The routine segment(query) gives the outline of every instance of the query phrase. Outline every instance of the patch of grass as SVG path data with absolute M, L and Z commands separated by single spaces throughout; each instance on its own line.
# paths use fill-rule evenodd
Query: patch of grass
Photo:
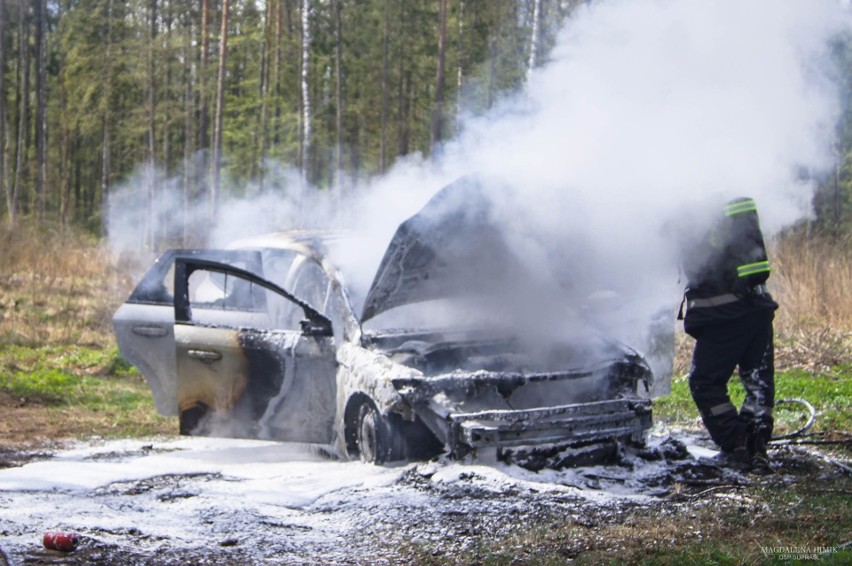
M 60 369 L 53 368 L 24 373 L 20 372 L 0 376 L 0 387 L 15 397 L 24 399 L 31 398 L 42 404 L 67 407 L 74 406 L 96 411 L 107 409 L 131 410 L 142 404 L 153 406 L 150 402 L 150 393 L 144 385 L 137 380 L 119 379 L 75 375 Z
M 105 348 L 89 345 L 60 345 L 36 346 L 25 344 L 0 344 L 0 369 L 3 373 L 19 371 L 33 371 L 51 369 L 61 369 L 72 374 L 99 375 L 139 375 L 123 358 L 115 346 Z
M 828 371 L 813 373 L 798 369 L 776 373 L 776 399 L 789 398 L 802 398 L 814 405 L 818 412 L 816 424 L 812 430 L 818 432 L 852 431 L 852 366 L 838 366 Z M 688 427 L 695 424 L 698 418 L 698 412 L 690 393 L 686 375 L 673 379 L 671 394 L 654 401 L 654 420 L 670 425 Z M 776 412 L 776 419 L 780 430 L 786 427 L 797 427 L 803 414 L 802 407 L 795 405 L 781 405 Z M 744 398 L 744 391 L 738 379 L 734 376 L 729 383 L 729 394 L 735 404 L 740 405 Z
M 24 223 L 12 229 L 0 226 L 0 342 L 7 344 L 33 345 L 86 344 L 112 344 L 111 315 L 132 289 L 139 271 L 136 260 L 124 261 L 110 253 L 105 244 L 85 234 L 71 230 L 55 232 Z
M 95 409 L 106 403 L 138 403 L 150 397 L 142 377 L 121 358 L 117 348 L 99 348 L 83 346 L 64 347 L 59 346 L 34 347 L 18 345 L 0 345 L 0 388 L 16 397 L 37 399 L 44 404 L 69 406 L 74 405 Z
M 150 390 L 141 375 L 123 360 L 115 347 L 105 349 L 89 346 L 54 346 L 36 347 L 10 344 L 0 346 L 0 392 L 7 400 L 3 422 L 4 436 L 19 440 L 35 436 L 62 437 L 81 435 L 93 435 L 115 437 L 148 435 L 175 432 L 175 420 L 157 416 Z
M 653 405 L 653 412 L 654 420 L 665 424 L 684 427 L 692 423 L 699 416 L 690 392 L 686 375 L 672 377 L 671 390 L 669 394 L 654 400 Z
M 852 301 L 848 301 L 848 291 L 852 283 L 852 248 L 849 244 L 848 233 L 844 240 L 838 241 L 807 237 L 802 233 L 791 233 L 772 242 L 771 259 L 773 263 L 773 273 L 769 281 L 770 288 L 781 306 L 776 314 L 776 326 L 779 336 L 792 338 L 798 342 L 807 339 L 804 358 L 810 363 L 818 362 L 813 356 L 822 357 L 825 350 L 833 350 L 837 344 L 832 330 L 847 334 L 852 325 Z M 849 353 L 847 340 L 844 356 L 848 359 Z
M 64 371 L 56 369 L 50 369 L 31 372 L 26 374 L 19 372 L 0 377 L 0 387 L 8 392 L 13 396 L 24 399 L 28 398 L 34 398 L 45 404 L 67 404 L 68 400 L 67 395 L 71 393 L 72 385 L 76 381 L 74 377 Z
M 848 479 L 828 490 L 803 483 L 785 487 L 758 485 L 744 490 L 734 504 L 716 499 L 714 504 L 690 510 L 690 514 L 695 515 L 688 528 L 682 528 L 672 545 L 661 545 L 651 551 L 649 556 L 641 562 L 651 564 L 703 564 L 784 563 L 782 553 L 776 553 L 772 549 L 791 547 L 821 547 L 832 549 L 821 556 L 820 563 L 835 564 L 848 564 L 852 556 L 852 551 L 840 549 L 840 545 L 846 543 L 849 531 L 848 495 L 851 484 Z M 638 521 L 641 528 L 652 528 L 642 523 L 651 521 L 651 517 Z M 671 519 L 676 529 L 678 521 L 677 515 Z

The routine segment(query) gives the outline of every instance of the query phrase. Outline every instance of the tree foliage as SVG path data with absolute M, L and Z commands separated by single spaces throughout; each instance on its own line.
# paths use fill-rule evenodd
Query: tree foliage
M 107 196 L 143 163 L 153 164 L 161 176 L 148 178 L 149 200 L 156 199 L 163 178 L 181 178 L 185 205 L 211 200 L 214 158 L 219 61 L 226 54 L 222 86 L 221 195 L 241 194 L 248 186 L 263 187 L 270 161 L 301 172 L 306 181 L 320 189 L 341 190 L 346 181 L 367 178 L 387 170 L 400 157 L 417 153 L 427 156 L 457 131 L 459 115 L 476 115 L 494 106 L 500 95 L 523 85 L 531 64 L 544 65 L 562 22 L 582 0 L 228 0 L 227 49 L 222 51 L 222 0 L 6 0 L 0 3 L 0 76 L 0 135 L 4 137 L 0 154 L 0 213 L 10 224 L 26 218 L 44 224 L 77 224 L 98 233 Z M 825 183 L 819 205 L 821 218 L 833 218 L 838 227 L 848 225 L 852 179 L 850 111 L 847 107 L 841 137 L 836 184 Z M 440 6 L 446 5 L 443 50 L 440 54 Z M 839 43 L 838 54 L 850 66 L 849 42 Z M 444 72 L 436 73 L 442 56 Z

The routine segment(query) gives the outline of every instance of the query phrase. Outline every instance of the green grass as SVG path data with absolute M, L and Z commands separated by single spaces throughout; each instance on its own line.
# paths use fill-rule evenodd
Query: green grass
M 128 365 L 121 357 L 116 348 L 101 348 L 81 346 L 59 346 L 31 347 L 19 345 L 0 345 L 0 388 L 17 397 L 34 397 L 47 404 L 62 405 L 78 405 L 93 408 L 109 403 L 138 403 L 151 396 L 143 392 L 144 381 L 135 369 Z
M 11 398 L 16 407 L 43 407 L 40 414 L 27 413 L 28 422 L 5 422 L 6 428 L 19 431 L 18 436 L 25 436 L 27 430 L 49 436 L 70 436 L 91 434 L 114 437 L 148 435 L 174 431 L 177 425 L 170 420 L 157 415 L 150 390 L 141 375 L 124 361 L 115 347 L 105 349 L 92 346 L 42 346 L 0 345 L 0 392 Z
M 113 380 L 102 377 L 79 376 L 60 369 L 53 368 L 31 372 L 18 372 L 0 377 L 0 387 L 15 397 L 36 399 L 43 404 L 57 406 L 76 406 L 94 410 L 101 410 L 108 408 L 123 410 L 133 409 L 142 404 L 149 404 L 150 393 L 140 388 L 141 384 L 134 380 Z
M 776 399 L 789 398 L 802 398 L 810 402 L 817 410 L 817 420 L 812 432 L 829 433 L 839 431 L 852 432 L 852 366 L 838 366 L 829 371 L 812 373 L 797 369 L 781 372 L 776 375 Z M 688 426 L 698 420 L 698 413 L 690 393 L 686 376 L 673 378 L 671 394 L 654 401 L 654 417 L 657 422 L 678 426 Z M 804 412 L 799 405 L 780 405 L 776 411 L 776 419 L 779 430 L 800 425 Z M 729 394 L 736 405 L 742 404 L 744 391 L 738 379 L 734 376 L 729 383 Z

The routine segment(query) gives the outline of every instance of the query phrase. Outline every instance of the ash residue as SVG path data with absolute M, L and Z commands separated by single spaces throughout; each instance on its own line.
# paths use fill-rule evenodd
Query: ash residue
M 0 445 L 0 469 L 21 466 L 30 462 L 49 459 L 53 454 L 42 450 L 33 450 L 19 449 L 12 447 L 8 447 Z
M 95 491 L 95 495 L 138 495 L 151 492 L 155 494 L 161 501 L 190 496 L 187 492 L 187 486 L 200 482 L 223 479 L 220 473 L 184 473 L 182 474 L 165 474 L 139 480 L 123 482 L 115 482 Z

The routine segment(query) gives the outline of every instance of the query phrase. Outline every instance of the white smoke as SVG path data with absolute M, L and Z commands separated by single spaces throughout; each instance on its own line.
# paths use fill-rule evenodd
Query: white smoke
M 465 163 L 522 187 L 539 203 L 532 207 L 540 223 L 559 231 L 561 224 L 580 225 L 579 232 L 617 239 L 618 235 L 639 236 L 643 242 L 650 225 L 711 195 L 719 199 L 748 195 L 757 199 L 765 229 L 771 233 L 809 214 L 813 184 L 799 179 L 799 169 L 824 170 L 831 166 L 834 131 L 840 104 L 828 79 L 828 39 L 850 26 L 849 14 L 831 0 L 808 2 L 767 0 L 740 2 L 733 0 L 611 0 L 581 11 L 562 33 L 551 64 L 533 76 L 527 92 L 530 111 L 503 121 L 479 121 L 458 144 Z
M 354 206 L 363 227 L 387 240 L 395 227 L 447 181 L 475 171 L 518 188 L 526 199 L 506 204 L 506 225 L 517 232 L 542 231 L 552 233 L 557 245 L 582 243 L 597 252 L 594 258 L 617 279 L 650 271 L 643 262 L 664 262 L 674 272 L 666 247 L 664 225 L 683 215 L 697 222 L 708 204 L 746 195 L 757 199 L 764 229 L 770 235 L 811 214 L 814 181 L 801 178 L 800 170 L 819 172 L 832 167 L 835 127 L 840 109 L 829 57 L 829 40 L 850 27 L 850 13 L 834 1 L 759 0 L 745 3 L 734 0 L 610 0 L 579 11 L 562 32 L 550 64 L 533 75 L 526 92 L 485 117 L 468 123 L 464 133 L 445 148 L 440 166 L 409 161 L 381 180 Z M 512 225 L 523 205 L 523 222 L 534 222 L 535 227 Z M 613 265 L 630 266 L 631 270 L 612 270 Z
M 225 201 L 213 227 L 195 220 L 193 230 L 210 230 L 210 243 L 220 245 L 235 237 L 308 225 L 344 228 L 361 235 L 339 258 L 350 283 L 362 290 L 371 280 L 387 243 L 400 222 L 416 212 L 438 189 L 459 176 L 477 172 L 519 189 L 511 203 L 496 203 L 510 242 L 518 247 L 537 279 L 561 281 L 569 270 L 576 290 L 586 297 L 601 289 L 613 290 L 644 317 L 675 300 L 678 272 L 671 223 L 682 217 L 699 224 L 717 202 L 744 195 L 756 198 L 763 227 L 770 235 L 810 215 L 814 183 L 801 177 L 800 171 L 820 172 L 832 167 L 835 125 L 840 111 L 829 54 L 829 40 L 852 29 L 848 4 L 832 0 L 602 0 L 577 10 L 561 33 L 549 64 L 533 73 L 526 90 L 483 117 L 468 121 L 459 137 L 446 144 L 437 163 L 414 156 L 400 161 L 389 174 L 340 195 L 303 186 L 298 176 L 269 166 L 265 193 L 247 186 L 244 198 Z M 139 241 L 139 218 L 122 205 L 135 183 L 111 200 L 109 236 L 118 245 Z
M 576 300 L 596 296 L 596 290 L 611 289 L 621 306 L 598 318 L 611 334 L 629 339 L 642 329 L 631 321 L 645 321 L 678 297 L 678 245 L 673 224 L 702 230 L 726 199 L 749 195 L 757 200 L 764 230 L 770 235 L 810 215 L 815 182 L 802 179 L 800 171 L 822 172 L 832 167 L 834 135 L 840 107 L 829 54 L 831 38 L 851 30 L 849 9 L 832 0 L 801 2 L 793 0 L 613 0 L 599 2 L 577 12 L 561 34 L 550 64 L 533 75 L 523 96 L 505 109 L 499 120 L 492 116 L 473 122 L 445 154 L 460 168 L 485 172 L 519 189 L 524 198 L 507 204 L 503 216 L 509 238 L 525 246 L 531 269 L 544 279 L 550 272 L 558 281 L 569 268 Z M 540 235 L 531 250 L 528 234 L 532 231 Z M 554 265 L 553 257 L 562 257 L 569 265 Z

